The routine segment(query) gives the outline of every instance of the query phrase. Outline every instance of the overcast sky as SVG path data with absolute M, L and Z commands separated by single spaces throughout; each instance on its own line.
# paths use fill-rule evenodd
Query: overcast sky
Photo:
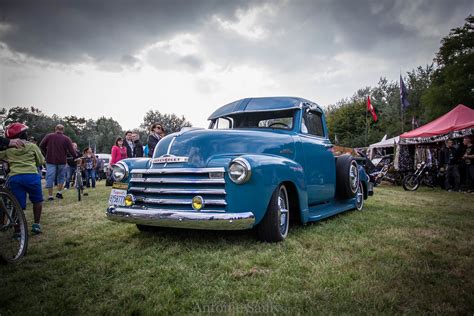
M 427 0 L 371 1 L 361 0 L 305 1 L 275 0 L 268 1 L 204 0 L 131 1 L 43 0 L 20 1 L 0 0 L 0 107 L 34 106 L 49 114 L 82 116 L 88 118 L 113 117 L 126 129 L 138 127 L 148 109 L 183 115 L 196 126 L 207 127 L 207 118 L 217 107 L 240 98 L 256 96 L 297 96 L 306 98 L 325 106 L 352 95 L 358 88 L 376 85 L 381 75 L 396 81 L 400 71 L 405 72 L 417 66 L 431 63 L 443 37 L 454 27 L 463 25 L 465 17 L 474 12 L 474 0 Z

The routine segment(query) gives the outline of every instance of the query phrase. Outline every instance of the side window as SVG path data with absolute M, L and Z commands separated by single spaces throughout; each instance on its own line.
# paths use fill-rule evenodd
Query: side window
M 232 123 L 230 119 L 226 118 L 218 118 L 215 123 L 214 128 L 215 129 L 227 129 L 231 128 Z
M 312 111 L 305 111 L 305 113 L 303 117 L 302 132 L 305 133 L 317 136 L 325 137 L 324 132 L 321 113 Z

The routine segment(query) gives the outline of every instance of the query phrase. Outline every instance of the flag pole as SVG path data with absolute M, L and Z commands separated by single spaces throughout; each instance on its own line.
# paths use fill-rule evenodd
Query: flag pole
M 365 147 L 367 147 L 368 137 L 368 110 L 366 106 L 366 112 L 365 123 L 366 127 L 365 140 Z M 368 102 L 367 100 L 366 102 Z
M 400 78 L 399 83 L 400 99 L 400 103 L 401 121 L 401 132 L 403 135 L 404 131 L 404 111 L 402 99 L 402 84 L 401 67 L 400 70 Z

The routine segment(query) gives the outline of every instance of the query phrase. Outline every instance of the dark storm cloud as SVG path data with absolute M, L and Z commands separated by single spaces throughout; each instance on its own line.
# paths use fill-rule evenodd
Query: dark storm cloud
M 224 66 L 243 63 L 256 64 L 276 68 L 281 72 L 292 72 L 296 66 L 302 69 L 311 65 L 313 71 L 324 71 L 338 66 L 333 57 L 338 54 L 347 53 L 362 54 L 366 56 L 384 56 L 388 60 L 421 54 L 429 59 L 439 45 L 439 40 L 448 33 L 450 27 L 464 24 L 463 20 L 474 8 L 473 0 L 430 0 L 410 1 L 406 0 L 382 1 L 378 0 L 302 1 L 222 1 L 218 0 L 200 1 L 181 0 L 177 1 L 13 1 L 1 2 L 3 22 L 11 27 L 6 31 L 0 32 L 0 41 L 8 45 L 11 50 L 46 60 L 64 63 L 72 63 L 90 60 L 97 63 L 116 62 L 125 65 L 135 65 L 139 62 L 133 55 L 147 45 L 166 40 L 180 33 L 200 34 L 200 53 L 182 56 L 170 56 L 156 51 L 155 59 L 149 56 L 149 61 L 156 66 L 162 66 L 168 61 L 184 65 L 184 69 L 200 69 L 207 59 Z M 238 21 L 238 12 L 247 12 L 266 4 L 273 8 L 275 14 L 261 14 L 255 23 L 269 34 L 260 38 L 252 39 L 222 28 L 212 19 L 216 16 L 231 23 Z
M 34 1 L 13 1 L 7 0 L 0 3 L 1 12 L 0 23 L 9 26 L 9 30 L 0 34 L 0 40 L 8 45 L 11 50 L 23 53 L 42 59 L 65 63 L 73 63 L 91 58 L 100 62 L 106 60 L 119 60 L 134 53 L 146 45 L 180 32 L 192 32 L 198 27 L 213 13 L 221 14 L 232 19 L 233 12 L 240 7 L 245 8 L 246 4 L 239 1 L 221 1 L 217 0 L 199 1 L 179 0 L 157 1 L 81 1 L 44 0 Z
M 262 27 L 271 31 L 271 36 L 262 41 L 241 41 L 236 34 L 219 32 L 210 27 L 206 30 L 205 47 L 209 47 L 214 60 L 218 57 L 221 63 L 239 61 L 278 64 L 282 71 L 292 71 L 297 65 L 324 64 L 338 54 L 356 53 L 366 56 L 384 56 L 388 61 L 393 58 L 411 58 L 421 52 L 427 56 L 426 63 L 430 62 L 439 44 L 440 39 L 448 34 L 450 26 L 462 25 L 464 20 L 474 7 L 474 2 L 470 1 L 360 1 L 299 1 L 282 3 L 276 17 L 260 18 Z M 225 43 L 225 45 L 216 45 L 212 43 Z

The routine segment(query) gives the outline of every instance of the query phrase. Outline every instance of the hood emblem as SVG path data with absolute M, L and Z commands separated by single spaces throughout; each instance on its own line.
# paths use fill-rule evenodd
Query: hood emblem
M 153 163 L 181 163 L 188 162 L 189 158 L 189 157 L 178 156 L 170 155 L 164 155 L 160 157 L 158 157 L 153 159 Z

